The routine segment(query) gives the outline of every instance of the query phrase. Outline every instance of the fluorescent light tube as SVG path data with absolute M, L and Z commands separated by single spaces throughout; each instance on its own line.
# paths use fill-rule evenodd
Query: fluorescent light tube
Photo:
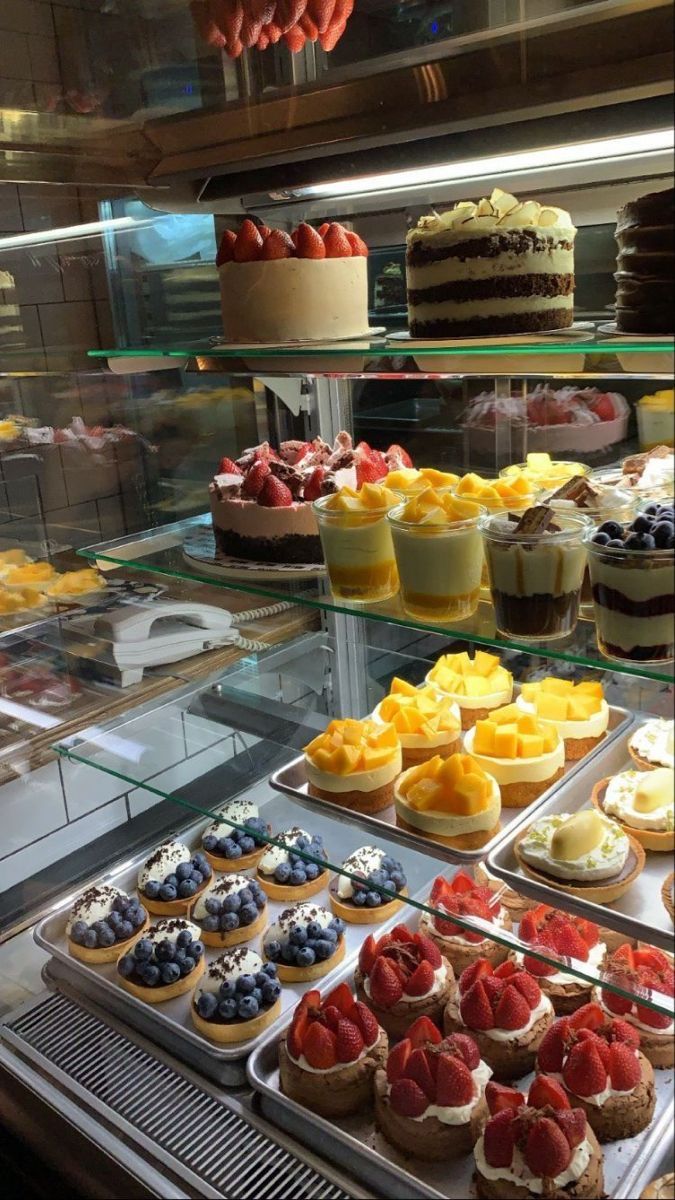
M 151 222 L 138 222 L 133 217 L 125 216 L 53 229 L 37 230 L 27 233 L 9 236 L 0 238 L 0 251 L 8 249 L 41 244 L 57 241 L 77 239 L 111 231 L 129 230 L 134 227 L 139 227 Z

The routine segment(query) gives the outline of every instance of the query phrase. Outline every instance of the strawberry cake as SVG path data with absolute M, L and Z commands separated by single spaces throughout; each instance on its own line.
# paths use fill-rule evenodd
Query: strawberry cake
M 635 1027 L 640 1033 L 640 1048 L 653 1067 L 667 1069 L 673 1068 L 675 1058 L 675 1025 L 672 1015 L 641 1004 L 627 996 L 622 996 L 606 987 L 594 989 L 593 997 L 609 1015 L 619 1016 L 625 1022 Z M 672 961 L 659 949 L 643 946 L 636 949 L 625 943 L 610 958 L 604 973 L 605 979 L 633 994 L 637 988 L 654 993 L 654 1000 L 668 1007 L 675 993 L 675 978 Z
M 377 1069 L 375 1076 L 375 1112 L 377 1124 L 385 1139 L 404 1154 L 426 1161 L 449 1161 L 471 1151 L 481 1114 L 487 1115 L 484 1098 L 485 1088 L 491 1074 L 489 1066 L 482 1061 L 476 1043 L 469 1035 L 457 1034 L 445 1038 L 427 1017 L 419 1017 L 390 1052 L 385 1069 Z
M 601 1200 L 604 1194 L 603 1154 L 583 1109 L 571 1107 L 563 1090 L 555 1079 L 540 1074 L 533 1082 L 527 1097 L 519 1091 L 490 1082 L 485 1090 L 489 1116 L 474 1147 L 476 1193 L 480 1200 L 531 1200 L 532 1196 L 544 1196 L 549 1200 Z
M 518 932 L 520 940 L 545 956 L 553 955 L 571 960 L 570 965 L 594 977 L 601 971 L 607 952 L 607 946 L 601 939 L 601 931 L 597 925 L 585 919 L 561 912 L 542 903 L 522 916 Z M 536 977 L 543 993 L 549 997 L 557 1014 L 570 1014 L 590 1001 L 593 985 L 531 955 L 515 952 L 514 957 L 517 964 Z
M 436 944 L 458 975 L 471 964 L 477 955 L 487 959 L 494 967 L 505 960 L 508 953 L 507 948 L 492 941 L 486 934 L 489 927 L 499 930 L 511 930 L 512 924 L 509 914 L 489 887 L 479 885 L 460 869 L 451 881 L 439 876 L 434 882 L 428 902 L 429 907 L 435 910 L 434 914 L 423 912 L 420 918 L 420 930 Z M 479 926 L 480 930 L 475 932 L 441 916 L 440 912 L 447 913 L 450 918 L 455 915 Z
M 393 445 L 384 453 L 373 449 L 363 441 L 354 448 L 349 434 L 341 431 L 332 447 L 318 437 L 312 442 L 290 441 L 282 443 L 276 451 L 268 442 L 246 450 L 236 461 L 228 457 L 222 458 L 217 472 L 209 487 L 211 513 L 217 552 L 227 556 L 274 564 L 321 563 L 323 558 L 317 522 L 311 505 L 320 497 L 338 492 L 342 486 L 356 487 L 382 479 L 392 470 L 411 465 L 411 459 L 400 446 Z
M 286 1096 L 323 1117 L 342 1117 L 362 1112 L 372 1101 L 374 1072 L 385 1065 L 388 1046 L 387 1036 L 368 1007 L 355 999 L 348 985 L 343 982 L 322 998 L 318 990 L 307 991 L 296 1008 L 290 1027 L 280 1038 L 279 1049 L 280 1089 Z
M 452 968 L 433 942 L 422 934 L 413 932 L 404 925 L 398 925 L 378 940 L 370 934 L 361 946 L 355 976 L 357 997 L 369 1007 L 391 1038 L 402 1038 L 414 1020 L 423 1015 L 440 1027 L 444 1009 L 455 992 L 455 980 Z
M 647 1128 L 653 1118 L 656 1102 L 653 1067 L 640 1049 L 640 1034 L 635 1028 L 619 1018 L 609 1018 L 598 1004 L 588 1003 L 570 1017 L 560 1017 L 547 1031 L 538 1053 L 538 1069 L 555 1076 L 572 1105 L 583 1109 L 589 1124 L 600 1141 L 607 1142 L 635 1136 Z
M 519 971 L 511 961 L 503 962 L 495 970 L 487 959 L 479 958 L 460 975 L 458 993 L 451 998 L 445 1010 L 443 1023 L 445 1033 L 468 1032 L 475 1040 L 484 1059 L 490 1066 L 496 1079 L 508 1081 L 519 1078 L 533 1069 L 539 1046 L 554 1017 L 551 1002 L 542 992 L 536 980 L 525 971 Z
M 292 234 L 258 225 L 246 218 L 237 234 L 228 230 L 223 234 L 216 261 L 219 274 L 223 325 L 226 342 L 252 345 L 319 342 L 364 337 L 369 335 L 367 247 L 359 236 L 335 223 L 322 225 L 318 230 L 303 222 Z

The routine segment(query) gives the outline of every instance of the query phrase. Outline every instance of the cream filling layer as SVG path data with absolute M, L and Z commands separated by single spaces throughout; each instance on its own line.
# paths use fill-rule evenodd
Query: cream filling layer
M 407 280 L 409 289 L 422 289 L 456 281 L 475 280 L 498 280 L 504 277 L 515 277 L 527 275 L 574 274 L 574 252 L 563 248 L 558 248 L 547 251 L 519 253 L 505 252 L 491 258 L 449 258 L 423 265 L 407 264 Z
M 411 996 L 404 993 L 401 999 L 398 1003 L 407 1003 L 412 1004 L 430 998 L 438 993 L 445 987 L 447 980 L 447 971 L 445 965 L 441 964 L 442 965 L 434 970 L 434 982 L 427 992 L 420 995 Z M 366 995 L 371 999 L 371 992 L 370 977 L 366 974 L 363 985 Z
M 466 320 L 473 317 L 486 319 L 491 317 L 555 311 L 560 310 L 573 313 L 574 307 L 574 295 L 555 297 L 519 297 L 510 299 L 492 298 L 482 300 L 458 301 L 445 301 L 433 303 L 409 304 L 409 310 L 417 321 L 430 321 L 448 319 Z
M 519 846 L 520 853 L 525 860 L 536 868 L 563 880 L 583 880 L 589 882 L 613 877 L 620 873 L 629 854 L 630 844 L 627 836 L 614 821 L 604 818 L 605 837 L 599 847 L 578 859 L 566 861 L 553 859 L 550 850 L 553 833 L 570 818 L 570 814 L 560 813 L 534 821 Z
M 362 874 L 365 880 L 371 873 L 380 869 L 383 859 L 388 856 L 384 850 L 374 847 L 362 847 L 344 860 L 342 867 L 354 874 Z M 350 900 L 354 894 L 352 879 L 342 875 L 338 877 L 336 888 L 339 899 Z
M 473 1098 L 467 1105 L 453 1106 L 441 1106 L 434 1104 L 430 1104 L 422 1115 L 410 1119 L 421 1124 L 427 1118 L 436 1117 L 441 1123 L 452 1126 L 458 1126 L 467 1124 L 475 1107 L 482 1098 L 487 1084 L 493 1073 L 488 1064 L 481 1060 L 478 1067 L 471 1071 L 473 1083 Z M 387 1085 L 387 1094 L 391 1093 L 391 1086 Z
M 669 1039 L 675 1035 L 675 1019 L 663 1028 L 656 1028 L 640 1020 L 637 1015 L 637 1005 L 633 1004 L 631 1010 L 625 1014 L 621 1013 L 621 1019 L 654 1037 Z M 604 1003 L 602 996 L 602 990 L 599 986 L 593 989 L 593 1002 L 598 1003 L 612 1019 L 615 1015 Z
M 593 714 L 586 720 L 581 721 L 571 720 L 554 720 L 545 718 L 538 715 L 534 704 L 525 700 L 523 696 L 518 696 L 516 703 L 526 713 L 536 715 L 538 721 L 557 730 L 563 739 L 576 739 L 599 738 L 607 731 L 609 720 L 609 707 L 605 700 L 601 700 L 601 706 L 598 712 Z
M 198 897 L 193 909 L 192 914 L 196 920 L 201 921 L 209 914 L 205 903 L 210 899 L 221 899 L 247 889 L 251 881 L 247 876 L 234 873 L 217 877 Z
M 645 760 L 658 766 L 675 767 L 675 755 L 673 742 L 675 725 L 673 720 L 656 718 L 647 722 L 634 732 L 629 739 L 629 747 Z
M 635 799 L 638 787 L 644 781 L 645 773 L 631 770 L 622 773 L 610 779 L 602 803 L 603 810 L 627 825 L 636 829 L 660 832 L 665 832 L 675 827 L 675 797 L 672 790 L 664 805 L 648 813 L 637 810 L 635 806 Z
M 464 750 L 482 766 L 484 770 L 495 778 L 500 786 L 527 782 L 532 783 L 545 782 L 564 766 L 565 758 L 564 744 L 561 738 L 555 749 L 543 755 L 532 758 L 507 759 L 482 755 L 474 751 L 475 735 L 475 728 L 466 733 L 464 741 Z
M 172 873 L 180 863 L 191 861 L 192 853 L 185 845 L 177 841 L 171 841 L 164 844 L 155 852 L 149 858 L 141 869 L 138 876 L 138 886 L 141 892 L 149 881 L 163 882 L 166 876 Z
M 590 947 L 587 961 L 575 959 L 570 960 L 573 968 L 587 972 L 597 972 L 604 960 L 607 949 L 605 943 L 599 942 L 595 946 Z M 589 986 L 586 982 L 567 972 L 559 971 L 554 974 L 543 977 L 542 982 L 559 985 L 574 983 L 583 988 Z M 516 950 L 514 957 L 519 966 L 523 964 L 524 953 Z
M 218 993 L 222 983 L 226 981 L 235 981 L 242 975 L 255 975 L 262 971 L 263 962 L 259 955 L 252 950 L 237 946 L 236 952 L 224 953 L 210 964 L 196 988 L 197 995 L 203 992 Z
M 113 904 L 116 899 L 127 894 L 110 885 L 101 885 L 100 887 L 90 888 L 77 899 L 72 906 L 66 927 L 66 932 L 69 937 L 73 924 L 81 920 L 90 925 L 107 918 L 113 910 Z
M 192 935 L 192 941 L 199 941 L 201 934 L 199 927 L 185 918 L 172 918 L 161 918 L 156 924 L 143 934 L 143 938 L 157 944 L 165 940 L 169 941 L 175 944 L 180 933 L 188 930 Z
M 501 812 L 501 795 L 496 781 L 492 778 L 492 791 L 485 808 L 478 813 L 466 816 L 429 810 L 419 811 L 410 806 L 397 786 L 394 793 L 394 800 L 396 811 L 406 822 L 427 833 L 450 837 L 492 829 L 498 823 Z
M 544 1187 L 544 1179 L 533 1175 L 526 1163 L 519 1149 L 515 1148 L 511 1166 L 494 1168 L 487 1164 L 484 1151 L 484 1138 L 481 1136 L 474 1149 L 475 1160 L 477 1169 L 484 1178 L 495 1181 L 508 1181 L 535 1194 L 542 1194 Z M 568 1168 L 552 1181 L 558 1188 L 564 1188 L 567 1184 L 578 1181 L 586 1170 L 592 1157 L 592 1147 L 587 1138 L 575 1148 Z
M 370 1046 L 364 1048 L 357 1058 L 348 1062 L 338 1062 L 334 1066 L 326 1068 L 314 1068 L 308 1062 L 304 1054 L 298 1059 L 291 1055 L 287 1044 L 286 1051 L 290 1059 L 296 1066 L 310 1074 L 319 1075 L 330 1075 L 354 1066 L 368 1056 L 377 1044 L 379 1037 L 378 1033 L 378 1039 Z
M 305 767 L 308 781 L 314 786 L 338 794 L 353 792 L 368 793 L 393 782 L 402 772 L 402 758 L 400 746 L 392 754 L 391 761 L 378 768 L 368 771 L 356 772 L 342 776 L 318 769 L 308 757 L 305 758 Z
M 483 1031 L 484 1035 L 494 1041 L 506 1043 L 529 1032 L 541 1017 L 546 1016 L 554 1017 L 553 1007 L 548 997 L 542 992 L 539 1002 L 531 1012 L 527 1023 L 517 1030 L 492 1029 Z

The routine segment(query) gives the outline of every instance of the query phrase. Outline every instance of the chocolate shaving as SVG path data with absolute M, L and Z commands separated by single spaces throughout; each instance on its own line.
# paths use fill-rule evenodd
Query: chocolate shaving
M 517 526 L 514 532 L 518 534 L 531 535 L 546 532 L 559 532 L 561 527 L 554 525 L 554 511 L 546 505 L 537 505 L 528 509 L 519 517 Z
M 658 445 L 649 451 L 631 456 L 625 459 L 622 465 L 622 470 L 624 475 L 636 475 L 639 479 L 642 475 L 648 462 L 653 459 L 662 459 L 670 457 L 673 453 L 672 448 L 664 445 Z
M 551 496 L 549 500 L 571 500 L 578 508 L 591 507 L 593 502 L 600 497 L 600 489 L 596 488 L 585 476 L 573 476 Z

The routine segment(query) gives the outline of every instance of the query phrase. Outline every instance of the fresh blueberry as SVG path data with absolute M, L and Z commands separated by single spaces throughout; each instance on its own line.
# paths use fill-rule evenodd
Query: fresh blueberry
M 281 961 L 287 965 L 293 965 L 297 960 L 297 955 L 302 952 L 300 948 L 296 947 L 290 943 L 285 943 L 281 949 Z
M 124 919 L 118 926 L 117 933 L 118 940 L 125 941 L 132 937 L 134 933 L 134 929 L 130 922 Z
M 109 926 L 105 925 L 97 935 L 99 947 L 108 948 L 114 945 L 116 939 L 114 931 Z
M 136 944 L 134 948 L 134 954 L 138 962 L 148 961 L 152 958 L 154 947 L 152 941 L 146 938 L 141 938 Z
M 331 957 L 335 950 L 335 945 L 324 939 L 322 939 L 317 942 L 315 950 L 316 957 L 318 961 L 324 961 Z
M 197 891 L 197 884 L 191 879 L 183 881 L 179 884 L 178 893 L 179 897 L 184 899 L 189 898 L 195 895 Z
M 214 915 L 219 915 L 222 907 L 222 903 L 220 899 L 216 897 L 210 896 L 205 899 L 204 904 L 207 913 Z
M 220 916 L 216 914 L 209 914 L 201 920 L 201 925 L 204 932 L 212 933 L 218 931 L 220 927 Z
M 216 852 L 219 840 L 217 836 L 212 834 L 208 834 L 204 836 L 202 844 L 205 850 L 210 853 Z
M 159 881 L 154 880 L 150 880 L 145 884 L 144 893 L 147 898 L 151 900 L 157 899 L 159 897 L 161 889 L 161 885 Z
M 270 1006 L 276 1002 L 282 991 L 280 983 L 275 980 L 270 980 L 265 983 L 262 989 L 262 1000 L 265 1005 Z
M 255 892 L 254 899 L 255 906 L 258 912 L 262 911 L 265 907 L 267 900 L 265 893 L 260 890 Z
M 219 927 L 224 932 L 230 932 L 239 928 L 240 924 L 240 914 L 229 912 L 223 914 L 219 919 Z
M 196 869 L 191 872 L 190 879 L 198 888 L 203 884 L 205 876 L 201 871 Z
M 83 941 L 82 943 L 85 948 L 94 949 L 98 947 L 98 935 L 93 928 L 88 928 L 83 936 Z
M 652 515 L 657 515 L 661 506 L 657 502 L 653 502 L 646 506 L 645 511 L 644 509 L 645 514 Z
M 187 956 L 180 965 L 180 971 L 182 976 L 188 976 L 196 966 L 195 959 L 191 956 Z
M 609 535 L 606 532 L 599 531 L 592 537 L 593 544 L 600 545 L 607 545 L 610 541 Z
M 665 548 L 670 539 L 673 535 L 673 525 L 665 521 L 660 521 L 652 528 L 652 535 L 654 539 L 656 547 L 660 549 Z
M 610 520 L 603 523 L 599 528 L 598 532 L 606 533 L 610 539 L 618 539 L 622 538 L 623 532 L 623 526 L 618 522 Z
M 205 1020 L 212 1020 L 218 1009 L 218 1002 L 216 997 L 213 993 L 207 992 L 202 992 L 198 997 L 196 1006 L 198 1015 Z
M 190 878 L 192 871 L 192 863 L 188 861 L 189 862 L 182 862 L 176 867 L 175 874 L 179 883 L 184 881 Z
M 130 953 L 121 957 L 118 963 L 118 972 L 125 978 L 129 978 L 134 972 L 136 968 L 136 962 L 134 958 Z
M 607 544 L 607 548 L 613 548 L 617 549 L 619 548 L 623 549 L 624 543 L 621 538 L 616 538 L 610 540 Z
M 639 533 L 630 534 L 626 540 L 625 545 L 626 549 L 640 550 L 644 551 L 656 548 L 656 543 L 654 538 L 650 533 L 638 532 Z
M 267 965 L 274 965 L 281 957 L 282 949 L 280 941 L 272 940 L 265 945 L 265 952 L 271 963 Z
M 644 513 L 637 516 L 634 520 L 632 526 L 633 531 L 646 533 L 650 532 L 653 522 L 653 517 L 646 513 Z
M 355 891 L 353 897 L 353 902 L 357 907 L 361 907 L 365 906 L 366 902 L 367 893 L 365 889 L 360 889 L 359 891 Z
M 259 1012 L 259 1002 L 251 995 L 242 997 L 238 1002 L 237 1007 L 237 1014 L 243 1020 L 249 1020 L 255 1018 Z
M 262 1003 L 262 990 L 258 985 L 251 994 L 258 1004 L 261 1005 Z
M 164 902 L 174 902 L 177 898 L 177 887 L 166 883 L 164 883 L 160 888 L 160 894 L 159 892 L 160 899 Z
M 168 962 L 162 964 L 161 969 L 160 967 L 162 983 L 166 985 L 172 984 L 178 981 L 181 976 L 181 966 L 176 962 Z
M 302 835 L 296 839 L 295 845 L 297 849 L 302 850 L 306 849 L 310 843 L 310 839 Z
M 297 867 L 291 872 L 290 881 L 290 885 L 295 887 L 304 885 L 307 881 L 306 873 L 304 869 Z
M 242 855 L 242 851 L 240 846 L 234 840 L 228 840 L 229 848 L 228 852 L 226 856 L 230 859 L 239 859 Z
M 176 945 L 180 948 L 186 948 L 190 946 L 192 942 L 192 932 L 188 929 L 186 930 L 181 930 L 176 937 Z
M 200 941 L 197 940 L 192 942 L 190 949 L 190 954 L 197 962 L 204 955 L 205 949 L 204 944 Z
M 258 911 L 256 906 L 253 902 L 242 906 L 239 915 L 240 922 L 242 926 L 247 926 L 252 924 L 258 918 Z
M 318 877 L 321 872 L 318 865 L 310 862 L 306 864 L 304 869 L 307 881 L 313 881 L 318 878 Z
M 175 952 L 175 946 L 168 938 L 158 943 L 155 949 L 155 958 L 158 963 L 174 961 Z
M 381 869 L 388 874 L 395 869 L 396 865 L 395 860 L 389 856 L 385 856 L 381 862 Z
M 127 920 L 132 924 L 135 929 L 139 927 L 145 922 L 147 914 L 145 909 L 140 904 L 127 909 Z
M 240 845 L 243 855 L 254 853 L 256 846 L 254 839 L 250 836 L 243 836 L 240 841 Z
M 103 920 L 96 920 L 90 927 L 98 936 L 102 930 L 107 927 Z
M 125 912 L 131 901 L 127 895 L 123 894 L 115 897 L 112 903 L 112 910 L 121 913 Z
M 276 868 L 274 874 L 275 881 L 280 884 L 288 884 L 291 876 L 291 868 L 290 863 L 281 863 Z
M 197 851 L 194 855 L 192 861 L 193 866 L 200 870 L 202 870 L 205 864 L 208 868 L 208 861 L 202 851 Z
M 200 855 L 197 855 L 195 859 L 195 869 L 202 875 L 203 879 L 209 879 L 213 873 L 211 866 L 208 861 Z M 192 876 L 194 879 L 194 870 Z
M 253 975 L 246 974 L 239 977 L 237 981 L 237 990 L 242 995 L 247 995 L 252 993 L 256 987 L 255 978 Z
M 230 1021 L 235 1019 L 237 1015 L 237 1011 L 238 1007 L 236 999 L 232 998 L 230 999 L 222 1000 L 218 1006 L 218 1013 L 221 1018 L 226 1021 Z
M 88 926 L 83 920 L 79 920 L 73 923 L 70 933 L 71 940 L 76 944 L 82 945 L 85 934 L 88 932 Z
M 291 931 L 289 937 L 291 944 L 301 947 L 305 945 L 307 941 L 307 930 L 301 926 L 294 926 Z
M 240 894 L 234 892 L 233 894 L 226 896 L 222 905 L 223 911 L 229 913 L 235 913 L 239 911 L 242 905 Z
M 242 905 L 250 904 L 253 900 L 253 895 L 251 890 L 248 886 L 240 890 L 239 894 L 239 898 Z
M 342 919 L 338 917 L 334 917 L 330 923 L 330 928 L 334 929 L 338 934 L 339 937 L 344 933 L 345 929 L 345 923 Z
M 262 973 L 268 977 L 276 980 L 277 974 L 277 968 L 275 963 L 271 962 L 268 962 L 263 965 L 262 969 Z
M 110 927 L 116 930 L 124 919 L 122 915 L 119 911 L 114 910 L 108 915 L 107 922 Z M 129 912 L 136 911 L 129 908 Z M 139 911 L 144 911 L 139 906 Z
M 335 945 L 338 940 L 338 935 L 335 930 L 329 928 L 324 931 L 322 940 L 328 941 Z
M 138 974 L 141 980 L 146 986 L 153 987 L 157 986 L 160 981 L 160 967 L 151 962 L 143 962 L 137 968 Z
M 222 982 L 219 989 L 219 996 L 221 1000 L 232 999 L 236 994 L 236 984 L 234 980 L 229 979 Z
M 313 965 L 316 960 L 316 956 L 314 950 L 307 946 L 299 949 L 296 956 L 297 965 L 301 967 L 308 967 Z
M 366 898 L 366 907 L 373 908 L 381 904 L 381 898 L 379 893 L 375 891 L 368 891 Z
M 320 923 L 313 921 L 308 923 L 307 928 L 307 935 L 309 939 L 321 938 L 323 932 L 323 928 Z
M 183 962 L 188 952 L 186 948 L 180 947 L 176 947 L 173 961 L 179 964 Z
M 255 976 L 255 983 L 257 988 L 262 988 L 265 983 L 268 982 L 268 977 L 262 969 L 261 971 L 257 972 Z
M 175 872 L 171 872 L 165 877 L 163 882 L 168 885 L 177 888 L 178 880 Z
M 402 870 L 399 869 L 392 872 L 391 877 L 391 881 L 394 883 L 396 890 L 400 891 L 406 886 L 407 882 L 406 877 Z

